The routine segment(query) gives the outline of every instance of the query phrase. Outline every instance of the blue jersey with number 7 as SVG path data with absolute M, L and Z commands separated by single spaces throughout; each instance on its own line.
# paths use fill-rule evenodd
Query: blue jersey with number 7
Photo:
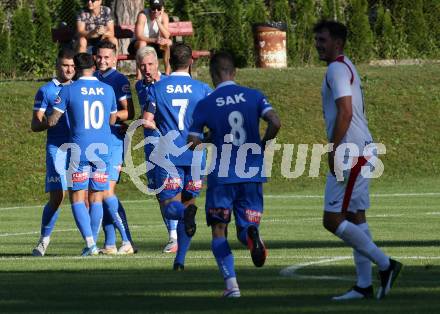
M 190 135 L 200 135 L 203 131 L 204 126 L 208 127 L 211 133 L 211 141 L 217 149 L 215 167 L 213 171 L 208 177 L 208 184 L 224 184 L 248 182 L 265 182 L 267 178 L 263 177 L 263 154 L 260 136 L 259 121 L 272 107 L 260 91 L 240 86 L 230 80 L 219 85 L 209 96 L 198 103 L 193 115 L 193 123 L 190 129 Z
M 92 144 L 99 143 L 103 143 L 110 149 L 111 140 L 110 119 L 110 115 L 117 112 L 117 106 L 114 92 L 112 87 L 106 84 L 101 82 L 95 77 L 82 77 L 70 85 L 64 87 L 61 91 L 59 97 L 55 102 L 54 109 L 61 112 L 67 111 L 70 127 L 71 137 L 71 141 L 79 146 L 81 150 L 81 161 L 87 161 L 85 153 L 87 148 Z M 104 160 L 106 154 L 100 154 Z
M 147 111 L 153 113 L 155 117 L 156 126 L 162 136 L 165 136 L 169 132 L 174 130 L 179 132 L 179 136 L 174 141 L 174 145 L 180 148 L 186 145 L 189 127 L 192 122 L 193 112 L 198 102 L 209 94 L 212 90 L 207 84 L 191 78 L 188 73 L 180 72 L 173 72 L 169 77 L 162 79 L 151 87 L 148 92 Z M 172 163 L 177 166 L 191 166 L 193 155 L 192 150 L 188 150 L 179 156 L 170 155 L 169 158 Z

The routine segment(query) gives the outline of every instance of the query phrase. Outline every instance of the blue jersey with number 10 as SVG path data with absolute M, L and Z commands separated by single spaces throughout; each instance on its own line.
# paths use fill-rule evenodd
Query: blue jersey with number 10
M 162 79 L 151 87 L 148 92 L 148 111 L 154 114 L 157 128 L 163 137 L 169 132 L 174 130 L 180 133 L 178 137 L 174 140 L 174 144 L 179 148 L 185 146 L 188 135 L 188 129 L 192 122 L 192 118 L 193 112 L 198 102 L 209 94 L 212 90 L 207 84 L 191 78 L 188 73 L 180 72 L 173 72 L 169 77 Z M 188 150 L 179 156 L 169 156 L 170 161 L 177 166 L 191 166 L 193 155 L 192 151 Z
M 193 115 L 193 123 L 189 130 L 192 135 L 200 135 L 203 131 L 203 127 L 207 126 L 211 133 L 212 143 L 217 147 L 217 154 L 215 167 L 212 173 L 208 175 L 208 184 L 223 184 L 249 182 L 265 182 L 266 178 L 262 175 L 263 167 L 263 155 L 259 130 L 259 122 L 261 117 L 272 108 L 262 93 L 256 90 L 240 86 L 230 80 L 219 85 L 213 93 L 198 103 Z M 224 143 L 231 148 L 230 157 L 228 153 L 223 151 Z M 252 174 L 251 167 L 258 170 Z M 236 169 L 242 169 L 241 173 Z M 253 147 L 257 150 L 252 151 Z
M 117 108 L 115 94 L 112 87 L 99 81 L 94 77 L 82 77 L 70 85 L 66 86 L 61 90 L 59 99 L 55 103 L 54 109 L 62 112 L 67 111 L 70 125 L 71 135 L 71 141 L 79 146 L 81 150 L 81 160 L 88 160 L 85 155 L 85 151 L 90 144 L 99 143 L 106 144 L 109 150 L 111 144 L 110 117 L 111 113 L 117 113 Z

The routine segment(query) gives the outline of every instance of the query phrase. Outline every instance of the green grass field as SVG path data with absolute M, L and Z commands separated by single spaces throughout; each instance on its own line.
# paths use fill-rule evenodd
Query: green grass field
M 75 227 L 70 209 L 67 203 L 63 208 L 46 258 L 31 258 L 30 253 L 38 238 L 41 210 L 38 206 L 14 208 L 0 208 L 0 312 L 78 312 L 218 313 L 228 311 L 232 313 L 404 313 L 435 313 L 440 307 L 440 245 L 438 229 L 440 221 L 438 181 L 432 183 L 431 188 L 419 188 L 414 184 L 384 188 L 373 187 L 372 207 L 368 214 L 372 232 L 377 242 L 385 251 L 403 262 L 405 267 L 395 287 L 387 298 L 381 301 L 369 300 L 336 303 L 329 300 L 332 295 L 343 292 L 354 282 L 354 270 L 350 250 L 321 226 L 322 191 L 320 186 L 304 194 L 267 194 L 265 200 L 265 213 L 262 223 L 261 232 L 270 251 L 266 265 L 260 269 L 253 267 L 248 251 L 237 242 L 231 225 L 230 240 L 236 260 L 236 270 L 242 293 L 242 299 L 232 300 L 220 298 L 223 284 L 210 249 L 210 231 L 204 224 L 205 215 L 202 210 L 198 214 L 198 230 L 187 257 L 185 272 L 176 273 L 171 270 L 173 255 L 162 254 L 161 249 L 167 237 L 156 203 L 152 199 L 130 200 L 125 203 L 134 237 L 141 250 L 137 255 L 125 257 L 101 257 L 79 258 L 83 241 Z M 289 273 L 287 277 L 279 274 L 283 269 Z M 297 266 L 293 272 L 291 266 Z
M 34 94 L 43 81 L 0 81 L 0 212 L 0 313 L 15 312 L 78 312 L 219 313 L 225 312 L 238 313 L 437 313 L 440 308 L 440 159 L 438 146 L 440 142 L 440 63 L 421 65 L 386 67 L 360 66 L 370 127 L 376 140 L 386 145 L 388 153 L 380 157 L 386 167 L 383 176 L 373 182 L 372 208 L 369 212 L 371 230 L 379 245 L 406 265 L 400 278 L 388 299 L 340 303 L 331 302 L 329 297 L 343 292 L 353 284 L 355 275 L 350 250 L 321 226 L 323 183 L 327 167 L 323 157 L 318 177 L 310 178 L 304 175 L 296 179 L 285 179 L 280 172 L 282 151 L 275 154 L 272 178 L 266 186 L 265 212 L 262 224 L 262 234 L 270 251 L 266 265 L 261 269 L 254 268 L 248 251 L 238 244 L 231 224 L 230 240 L 236 259 L 237 274 L 243 297 L 237 300 L 220 299 L 223 284 L 210 249 L 210 230 L 205 226 L 203 208 L 198 214 L 198 230 L 187 259 L 185 273 L 171 272 L 173 256 L 160 253 L 167 237 L 156 202 L 138 191 L 124 173 L 118 192 L 126 207 L 133 236 L 141 252 L 131 257 L 95 258 L 79 258 L 83 243 L 74 223 L 69 204 L 65 202 L 46 257 L 37 259 L 29 255 L 38 238 L 42 207 L 47 197 L 44 193 L 45 157 L 45 135 L 32 133 L 30 127 Z M 239 69 L 237 77 L 238 83 L 263 90 L 281 117 L 283 126 L 277 143 L 295 144 L 294 161 L 298 144 L 326 143 L 320 100 L 320 88 L 325 67 L 310 67 L 279 70 Z M 134 153 L 135 165 L 141 164 L 144 152 L 140 149 Z M 198 77 L 209 82 L 206 69 L 199 68 Z M 310 168 L 310 148 L 306 166 L 306 174 Z M 139 130 L 135 144 L 142 138 Z M 203 207 L 204 198 L 197 201 Z M 134 108 L 138 111 L 137 97 Z

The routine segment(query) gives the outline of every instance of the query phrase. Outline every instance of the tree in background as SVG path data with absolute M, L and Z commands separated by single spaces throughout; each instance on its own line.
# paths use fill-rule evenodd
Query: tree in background
M 350 57 L 356 62 L 362 62 L 370 60 L 373 56 L 373 35 L 370 26 L 368 12 L 368 4 L 366 0 L 352 0 L 349 8 L 349 12 L 347 24 L 348 30 L 348 35 L 347 50 Z
M 377 10 L 377 16 L 375 26 L 375 43 L 377 55 L 380 58 L 384 58 L 386 59 L 391 58 L 395 58 L 395 44 L 397 40 L 397 37 L 395 33 L 394 28 L 392 21 L 390 10 L 384 7 L 382 3 L 379 3 Z
M 249 25 L 246 23 L 244 6 L 241 0 L 224 0 L 225 18 L 225 25 L 223 35 L 223 40 L 222 47 L 229 51 L 234 55 L 237 66 L 244 67 L 248 65 L 249 57 L 249 47 L 253 42 L 249 42 L 249 37 L 246 32 L 249 31 Z
M 5 12 L 0 4 L 0 61 L 1 59 L 0 66 L 0 77 L 5 75 L 9 76 L 11 74 L 12 64 L 11 47 L 9 29 L 7 26 L 7 22 Z
M 322 19 L 340 21 L 342 17 L 341 12 L 340 0 L 323 0 L 322 3 L 322 10 L 321 15 Z
M 76 27 L 76 18 L 78 14 L 81 9 L 82 8 L 79 0 L 62 0 L 60 5 L 59 12 L 59 22 L 65 22 L 70 28 L 75 29 Z
M 13 63 L 18 71 L 22 73 L 34 71 L 36 53 L 35 48 L 35 26 L 32 19 L 32 12 L 27 1 L 24 1 L 23 5 L 17 8 L 12 16 L 11 35 L 11 46 L 13 53 L 12 60 L 13 58 Z
M 428 31 L 429 32 L 428 36 L 428 40 L 430 44 L 430 51 L 431 49 L 430 57 L 436 58 L 440 57 L 440 18 L 439 20 L 440 14 L 440 1 L 424 1 L 424 9 L 426 20 Z
M 424 0 L 411 1 L 409 0 L 401 0 L 402 4 L 406 5 L 405 27 L 405 31 L 407 35 L 407 41 L 410 47 L 413 56 L 426 55 L 430 51 L 429 42 L 429 31 L 425 19 L 423 11 Z M 439 16 L 436 18 L 440 18 Z
M 36 74 L 42 74 L 51 69 L 53 65 L 53 60 L 55 59 L 56 51 L 56 47 L 52 40 L 51 35 L 51 29 L 52 27 L 51 18 L 46 0 L 36 0 L 35 5 L 35 20 L 36 34 L 39 34 L 36 37 L 35 46 L 37 53 L 35 56 L 36 68 L 39 73 Z
M 315 1 L 309 0 L 297 0 L 294 9 L 294 18 L 296 21 L 296 25 L 293 26 L 295 30 L 294 35 L 296 39 L 296 46 L 295 53 L 296 51 L 295 63 L 304 64 L 309 64 L 313 63 L 316 59 L 316 53 L 314 45 L 314 40 L 313 27 L 317 20 L 315 14 Z

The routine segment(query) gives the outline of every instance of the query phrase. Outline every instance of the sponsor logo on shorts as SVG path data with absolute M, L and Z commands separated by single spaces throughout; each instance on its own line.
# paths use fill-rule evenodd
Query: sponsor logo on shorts
M 88 178 L 88 172 L 77 172 L 72 174 L 72 181 L 76 183 L 78 183 L 86 181 Z
M 328 205 L 333 206 L 337 204 L 339 202 L 337 201 L 332 201 L 328 203 Z
M 209 215 L 214 217 L 218 217 L 224 220 L 229 220 L 230 214 L 230 209 L 226 208 L 209 208 L 208 211 Z
M 248 209 L 246 209 L 245 212 L 246 218 L 248 222 L 256 223 L 259 224 L 261 219 L 262 213 L 254 210 Z
M 179 178 L 166 178 L 164 182 L 164 190 L 174 190 L 179 189 L 179 188 L 181 185 L 181 179 Z
M 192 180 L 188 182 L 185 188 L 185 190 L 190 191 L 199 191 L 202 187 L 202 180 L 198 180 L 194 181 Z
M 100 183 L 106 183 L 108 179 L 108 174 L 104 173 L 94 173 L 93 177 L 93 181 Z

